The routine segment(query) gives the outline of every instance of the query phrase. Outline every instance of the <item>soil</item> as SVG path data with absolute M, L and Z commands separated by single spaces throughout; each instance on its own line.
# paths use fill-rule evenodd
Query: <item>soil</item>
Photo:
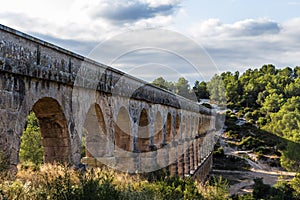
M 224 156 L 220 156 L 214 157 L 214 164 L 212 172 L 212 176 L 221 176 L 229 181 L 230 189 L 230 195 L 237 194 L 241 194 L 250 193 L 253 191 L 254 179 L 257 178 L 263 178 L 263 182 L 272 186 L 279 180 L 289 180 L 295 177 L 296 173 L 284 171 L 281 167 L 271 167 L 269 162 L 262 159 L 258 159 L 256 155 L 250 151 L 240 151 L 236 148 L 233 148 L 231 144 L 229 146 L 227 138 L 221 136 L 219 139 L 219 145 L 223 148 L 224 152 Z

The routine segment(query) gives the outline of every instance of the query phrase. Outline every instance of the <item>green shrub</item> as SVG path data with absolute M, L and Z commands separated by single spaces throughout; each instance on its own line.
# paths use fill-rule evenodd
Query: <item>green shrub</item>
M 203 195 L 204 199 L 211 200 L 221 200 L 228 199 L 229 187 L 229 182 L 221 176 L 214 176 L 206 183 L 202 189 L 204 190 Z
M 29 161 L 37 165 L 39 165 L 43 163 L 43 147 L 41 141 L 41 134 L 37 119 L 33 111 L 28 115 L 27 120 L 27 124 L 24 131 L 22 137 L 21 136 L 20 155 L 19 153 L 21 163 L 24 162 Z
M 293 194 L 295 191 L 291 186 L 289 183 L 285 182 L 278 182 L 271 188 L 270 195 L 270 199 L 278 199 L 287 200 L 291 200 L 295 199 Z
M 213 156 L 217 158 L 220 158 L 224 156 L 224 151 L 223 147 L 219 147 L 217 150 L 213 151 Z
M 230 131 L 225 132 L 225 135 L 230 138 L 237 139 L 239 135 L 239 134 L 232 130 L 228 130 Z
M 261 146 L 257 147 L 254 151 L 256 153 L 265 155 L 273 153 L 271 152 L 273 151 L 269 148 L 264 147 L 266 146 Z
M 8 156 L 4 156 L 2 152 L 0 150 L 0 172 L 6 171 L 8 168 L 9 167 Z
M 247 136 L 249 137 L 243 138 L 243 139 L 239 144 L 240 147 L 245 147 L 247 149 L 253 149 L 258 147 L 259 146 L 263 145 L 263 142 L 259 139 L 255 138 L 251 136 Z
M 269 185 L 264 184 L 262 178 L 258 178 L 254 179 L 254 181 L 255 185 L 254 183 L 253 193 L 253 197 L 256 199 L 269 199 L 270 192 L 271 188 Z

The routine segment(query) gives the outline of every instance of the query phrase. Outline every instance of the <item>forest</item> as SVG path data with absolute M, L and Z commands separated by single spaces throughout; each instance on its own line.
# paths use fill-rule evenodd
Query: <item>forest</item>
M 210 103 L 219 105 L 219 107 L 227 109 L 224 135 L 232 141 L 237 141 L 235 147 L 241 150 L 253 151 L 257 158 L 268 160 L 268 156 L 273 158 L 269 160 L 269 165 L 279 167 L 290 172 L 300 172 L 300 71 L 300 67 L 297 66 L 293 68 L 287 67 L 278 69 L 274 65 L 268 64 L 256 69 L 248 69 L 243 73 L 237 72 L 224 72 L 213 76 L 210 81 L 206 82 L 195 81 L 194 85 L 191 87 L 186 79 L 182 77 L 176 82 L 169 82 L 160 77 L 154 80 L 153 84 L 176 93 L 190 99 L 201 103 L 201 99 L 210 99 Z M 237 198 L 262 199 L 300 199 L 300 180 L 298 174 L 291 182 L 281 181 L 272 187 L 263 184 L 262 180 L 256 180 L 251 198 L 248 196 Z M 246 120 L 246 124 L 241 126 L 235 124 L 238 119 Z M 219 147 L 216 151 L 216 155 L 223 153 L 223 149 Z M 236 160 L 231 164 L 236 166 Z M 212 107 L 204 103 L 206 107 Z M 236 170 L 231 165 L 231 169 Z
M 168 82 L 162 77 L 155 79 L 152 83 L 157 86 L 171 91 L 190 99 L 200 102 L 201 99 L 210 99 L 210 102 L 221 106 L 225 106 L 233 111 L 238 112 L 239 117 L 243 117 L 249 122 L 263 130 L 274 134 L 278 136 L 296 143 L 300 143 L 300 67 L 277 69 L 274 65 L 264 65 L 258 69 L 249 69 L 241 74 L 237 71 L 233 73 L 231 72 L 224 72 L 219 75 L 214 75 L 209 82 L 203 82 L 195 81 L 193 88 L 184 77 L 180 77 L 177 82 Z M 286 168 L 291 170 L 300 172 L 300 163 L 289 163 L 286 161 Z M 288 155 L 292 152 L 286 152 Z M 300 154 L 298 159 L 300 162 Z

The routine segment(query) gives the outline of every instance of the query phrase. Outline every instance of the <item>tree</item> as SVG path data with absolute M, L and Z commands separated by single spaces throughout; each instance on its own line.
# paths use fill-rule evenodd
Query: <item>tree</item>
M 297 65 L 294 69 L 293 73 L 295 78 L 296 78 L 300 77 L 300 67 L 298 66 Z
M 163 77 L 160 77 L 152 81 L 152 84 L 163 89 L 168 90 L 174 92 L 174 83 L 166 81 Z
M 277 71 L 274 65 L 270 64 L 266 65 L 263 65 L 260 70 L 260 72 L 264 73 L 265 74 L 269 74 L 274 75 L 276 72 Z
M 293 178 L 290 183 L 291 183 L 291 185 L 295 191 L 295 193 L 294 193 L 296 198 L 300 199 L 300 173 L 296 174 L 296 177 Z
M 300 172 L 300 154 L 298 153 L 300 150 L 300 144 L 288 141 L 286 145 L 285 144 L 285 149 L 282 153 L 282 155 L 280 158 L 280 165 L 289 171 L 298 172 Z
M 289 67 L 287 67 L 283 69 L 279 69 L 277 72 L 277 74 L 281 76 L 288 77 L 292 78 L 293 76 L 293 69 Z
M 253 193 L 253 197 L 256 199 L 269 199 L 270 192 L 271 188 L 269 185 L 264 184 L 262 178 L 255 178 L 254 181 L 255 185 L 254 183 Z
M 267 74 L 266 74 L 262 72 L 264 70 L 259 70 L 255 69 L 255 70 L 248 69 L 240 78 L 241 88 L 242 88 L 241 101 L 241 105 L 245 107 L 258 108 L 258 104 L 256 102 L 259 93 L 264 91 L 267 84 L 270 80 L 270 78 L 266 77 L 271 75 Z
M 224 83 L 220 75 L 214 75 L 210 82 L 208 83 L 208 87 L 207 87 L 210 94 L 210 100 L 219 105 L 224 106 L 226 105 L 226 93 Z
M 198 101 L 200 101 L 200 99 L 208 99 L 209 97 L 209 93 L 207 89 L 207 85 L 206 82 L 202 81 L 203 82 L 195 81 L 194 88 L 193 86 L 193 91 L 196 96 Z
M 188 82 L 189 81 L 184 78 L 185 77 L 180 77 L 176 83 L 174 84 L 175 86 L 175 91 L 177 94 L 187 98 L 190 98 L 191 94 L 190 96 L 190 86 Z
M 291 83 L 285 86 L 284 92 L 286 96 L 287 97 L 289 98 L 293 96 L 300 96 L 300 77 L 299 77 L 295 79 L 294 82 Z
M 43 163 L 43 148 L 41 142 L 41 136 L 40 129 L 38 125 L 38 121 L 33 111 L 28 115 L 27 120 L 27 125 L 25 129 L 21 138 L 20 152 L 19 157 L 20 155 L 20 161 L 22 162 L 29 161 L 37 165 Z
M 152 84 L 156 86 L 164 89 L 168 89 L 167 85 L 167 81 L 162 77 L 160 77 L 152 81 Z
M 283 104 L 284 103 L 284 99 L 282 94 L 278 95 L 277 93 L 272 93 L 274 94 L 271 94 L 266 97 L 261 109 L 265 114 L 278 112 L 280 108 Z
M 239 96 L 241 92 L 241 89 L 239 81 L 239 73 L 237 72 L 234 73 L 236 74 L 232 74 L 231 72 L 225 72 L 221 74 L 222 79 L 224 83 L 226 91 L 226 98 L 228 103 L 236 104 L 239 100 L 240 99 Z
M 285 138 L 291 140 L 295 142 L 300 142 L 300 134 L 299 136 L 300 130 L 300 96 L 296 97 L 293 97 L 287 100 L 287 102 L 282 106 L 278 112 L 274 113 L 270 115 L 271 121 L 263 128 L 266 129 L 266 130 L 276 134 Z

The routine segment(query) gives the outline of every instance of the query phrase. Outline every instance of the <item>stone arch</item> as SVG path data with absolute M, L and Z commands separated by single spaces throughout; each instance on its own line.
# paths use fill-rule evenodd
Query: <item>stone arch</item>
M 199 129 L 200 119 L 199 115 L 197 115 L 196 120 L 196 135 L 199 135 Z
M 191 131 L 190 127 L 191 129 L 191 118 L 192 117 L 188 116 L 187 117 L 186 124 L 187 122 L 186 127 L 186 138 L 190 138 Z
M 166 121 L 165 125 L 166 133 L 166 143 L 168 143 L 172 141 L 172 117 L 170 113 L 168 112 Z
M 154 141 L 154 145 L 156 145 L 156 147 L 160 147 L 160 144 L 164 143 L 163 142 L 163 122 L 162 117 L 160 112 L 158 111 L 156 114 L 154 126 L 154 137 L 153 135 Z
M 194 136 L 196 136 L 198 131 L 197 126 L 198 128 L 198 124 L 197 119 L 198 121 L 196 114 L 194 117 L 194 124 L 193 122 L 194 130 Z
M 175 132 L 176 130 L 175 134 L 175 138 L 180 139 L 180 120 L 181 122 L 179 112 L 176 116 L 175 127 Z
M 148 151 L 150 143 L 150 123 L 149 119 L 148 114 L 145 108 L 143 109 L 142 109 L 139 120 L 138 129 L 137 148 L 142 152 Z
M 198 133 L 200 136 L 201 133 L 201 112 L 198 118 Z
M 119 110 L 116 120 L 116 122 L 114 130 L 114 140 L 115 148 L 117 147 L 122 149 L 126 151 L 132 151 L 132 130 L 131 123 L 128 111 L 124 108 L 126 107 L 121 107 Z
M 103 157 L 106 153 L 107 149 L 106 144 L 107 146 L 107 134 L 105 122 L 102 110 L 99 105 L 95 103 L 89 109 L 86 115 L 85 121 L 84 122 L 84 126 L 86 141 L 86 156 L 89 157 L 97 157 L 95 158 Z
M 191 125 L 191 137 L 193 138 L 195 136 L 196 130 L 196 117 L 194 116 L 192 116 Z
M 42 138 L 42 144 L 44 148 L 44 162 L 47 163 L 56 161 L 61 162 L 71 162 L 71 148 L 70 137 L 67 124 L 67 121 L 61 106 L 60 105 L 57 100 L 49 97 L 45 97 L 40 99 L 34 104 L 32 109 L 36 116 L 38 120 Z
M 182 125 L 181 123 L 182 129 L 181 127 L 182 132 L 181 130 L 182 139 L 185 139 L 186 137 L 186 118 L 184 115 L 182 118 L 182 123 L 181 121 Z

